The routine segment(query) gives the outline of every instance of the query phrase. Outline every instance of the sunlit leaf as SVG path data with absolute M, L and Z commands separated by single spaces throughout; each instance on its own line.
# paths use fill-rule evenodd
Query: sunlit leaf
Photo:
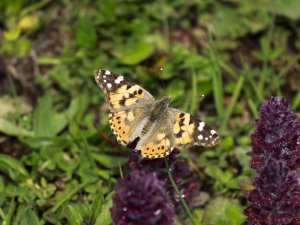
M 103 207 L 100 214 L 98 216 L 94 225 L 109 225 L 111 224 L 110 209 L 112 206 L 112 196 L 114 193 L 115 192 L 110 192 L 112 193 L 108 194 L 103 203 Z
M 137 44 L 131 48 L 126 52 L 120 60 L 120 62 L 124 64 L 133 65 L 138 63 L 144 60 L 150 56 L 154 51 L 154 47 L 152 44 L 140 43 L 142 44 Z
M 4 173 L 8 175 L 12 180 L 16 181 L 20 181 L 24 180 L 29 177 L 29 175 L 27 171 L 23 166 L 21 162 L 10 156 L 5 154 L 0 154 L 0 170 Z
M 34 113 L 34 131 L 35 137 L 54 137 L 55 135 L 55 131 L 53 127 L 53 119 L 51 111 L 52 109 L 52 99 L 50 94 L 46 93 L 42 98 L 40 98 L 37 106 Z
M 15 26 L 14 28 L 8 31 L 4 31 L 4 38 L 7 40 L 15 40 L 19 37 L 21 30 L 19 26 Z
M 81 225 L 83 220 L 79 211 L 71 205 L 69 205 L 64 207 L 64 211 L 66 215 L 68 221 L 70 225 Z
M 38 218 L 36 214 L 32 209 L 28 208 L 26 208 L 23 212 L 23 213 L 22 217 L 20 221 L 20 225 L 40 225 Z

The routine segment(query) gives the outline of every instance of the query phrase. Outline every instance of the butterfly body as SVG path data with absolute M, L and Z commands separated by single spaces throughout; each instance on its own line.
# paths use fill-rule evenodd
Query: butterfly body
M 123 77 L 106 70 L 97 70 L 95 73 L 95 80 L 106 95 L 106 101 L 109 105 L 110 113 L 109 117 L 111 129 L 117 138 L 118 142 L 123 145 L 127 145 L 138 139 L 135 150 L 141 152 L 142 157 L 153 158 L 160 158 L 166 156 L 172 151 L 174 147 L 186 147 L 192 145 L 200 145 L 206 147 L 210 147 L 216 145 L 219 141 L 219 137 L 214 129 L 213 130 L 202 121 L 194 118 L 189 114 L 177 109 L 168 107 L 171 99 L 168 95 L 159 100 L 155 100 L 153 96 L 144 89 Z
M 155 102 L 154 105 L 153 110 L 152 108 L 149 120 L 152 122 L 153 122 L 159 119 L 160 118 L 164 117 L 168 112 L 168 106 L 170 102 L 171 98 L 169 97 L 164 97 L 164 98 Z

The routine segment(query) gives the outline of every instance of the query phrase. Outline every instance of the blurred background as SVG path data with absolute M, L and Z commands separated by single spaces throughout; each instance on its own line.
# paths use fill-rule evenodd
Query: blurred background
M 100 200 L 112 191 L 121 171 L 126 174 L 126 164 L 130 151 L 117 145 L 108 124 L 108 113 L 104 101 L 104 94 L 94 82 L 94 71 L 99 68 L 107 69 L 127 77 L 147 90 L 157 98 L 168 95 L 172 96 L 172 107 L 177 107 L 201 118 L 217 130 L 222 137 L 221 144 L 212 150 L 182 150 L 178 157 L 188 163 L 197 176 L 204 197 L 200 199 L 199 207 L 194 209 L 193 214 L 199 218 L 204 218 L 205 224 L 214 224 L 227 218 L 238 218 L 229 224 L 241 224 L 244 219 L 242 212 L 247 203 L 239 185 L 242 179 L 256 175 L 249 168 L 250 134 L 254 129 L 253 125 L 259 114 L 259 106 L 269 96 L 283 96 L 291 102 L 291 107 L 300 113 L 300 67 L 299 63 L 300 33 L 300 0 L 255 0 L 251 1 L 233 0 L 193 0 L 155 1 L 113 0 L 109 1 L 31 0 L 1 0 L 0 5 L 0 207 L 0 220 L 9 224 L 17 224 L 27 218 L 30 224 L 67 224 L 66 211 L 71 215 L 80 214 L 84 224 L 90 224 L 92 204 L 96 199 Z M 188 224 L 183 218 L 177 224 Z M 225 211 L 227 205 L 233 206 Z

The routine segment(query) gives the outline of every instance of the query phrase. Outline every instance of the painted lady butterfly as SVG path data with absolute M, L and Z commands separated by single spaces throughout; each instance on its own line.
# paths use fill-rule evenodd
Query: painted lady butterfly
M 193 117 L 187 113 L 177 109 L 168 107 L 171 98 L 167 97 L 157 100 L 149 93 L 138 85 L 135 84 L 124 77 L 113 73 L 107 70 L 100 69 L 95 72 L 95 80 L 100 87 L 105 93 L 106 97 L 106 101 L 109 105 L 110 112 L 109 119 L 111 128 L 119 143 L 126 146 L 136 140 L 138 140 L 134 151 L 140 151 L 142 157 L 151 158 L 160 158 L 169 154 L 176 147 L 185 147 L 194 145 L 198 145 L 206 147 L 211 147 L 217 145 L 220 139 L 216 131 L 212 129 L 202 121 Z

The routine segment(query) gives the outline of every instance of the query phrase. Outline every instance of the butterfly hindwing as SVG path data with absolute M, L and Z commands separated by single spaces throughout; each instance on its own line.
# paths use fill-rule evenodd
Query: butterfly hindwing
M 167 118 L 165 118 L 153 124 L 153 130 L 140 141 L 137 145 L 135 151 L 140 151 L 142 157 L 150 158 L 154 159 L 155 158 L 161 158 L 170 154 L 174 147 L 174 136 L 172 132 L 172 127 Z
M 174 115 L 175 121 L 173 125 L 173 130 L 175 137 L 175 145 L 180 147 L 181 146 L 185 146 L 198 145 L 206 147 L 211 147 L 217 144 L 220 139 L 216 131 L 212 129 L 202 121 L 193 117 L 189 114 L 185 112 L 175 109 L 169 109 Z
M 110 109 L 114 111 L 121 111 L 124 109 L 131 107 L 135 107 L 139 104 L 145 102 L 154 102 L 154 97 L 138 85 L 135 84 L 129 80 L 122 76 L 120 76 L 107 70 L 100 69 L 95 72 L 95 79 L 97 83 L 101 88 L 104 92 L 106 96 L 106 101 L 109 105 Z

